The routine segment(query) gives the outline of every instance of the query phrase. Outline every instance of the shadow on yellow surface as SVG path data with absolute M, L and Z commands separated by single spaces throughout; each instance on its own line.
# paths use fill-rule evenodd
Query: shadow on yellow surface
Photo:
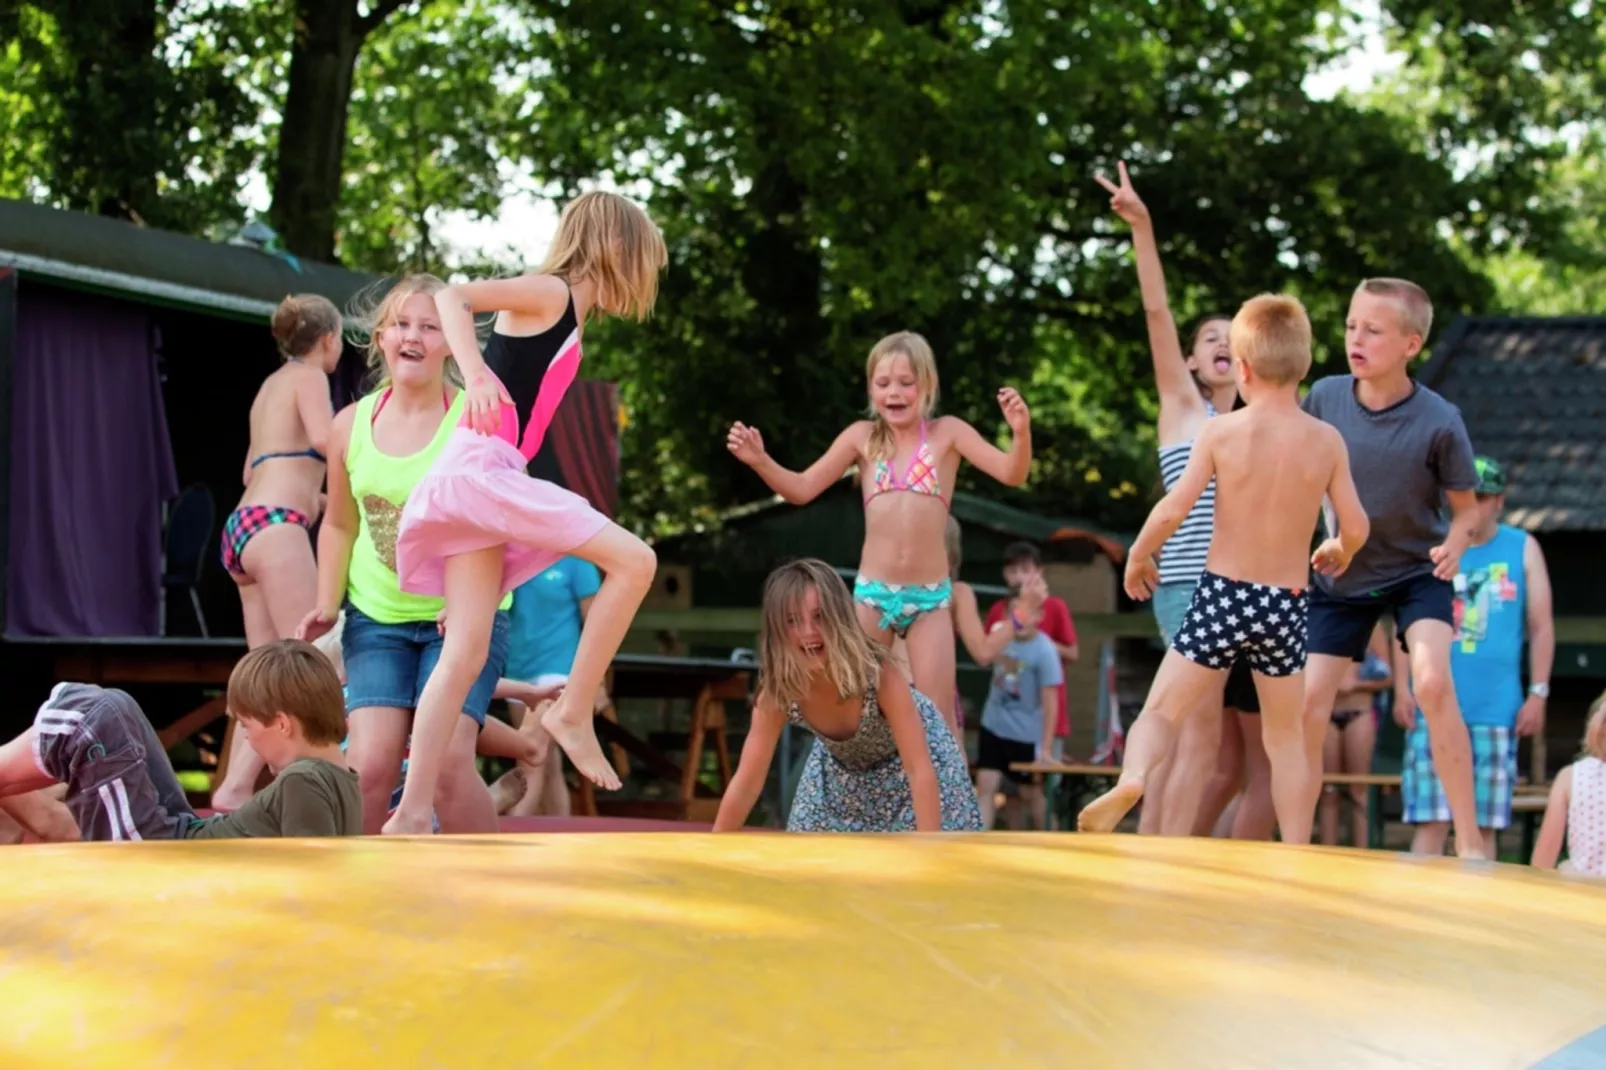
M 1513 867 L 1209 840 L 1074 836 L 873 837 L 731 836 L 613 833 L 412 840 L 278 841 L 40 846 L 8 854 L 0 896 L 0 1064 L 9 1070 L 100 1066 L 367 1067 L 491 1066 L 768 1067 L 1527 1067 L 1606 1023 L 1606 886 Z

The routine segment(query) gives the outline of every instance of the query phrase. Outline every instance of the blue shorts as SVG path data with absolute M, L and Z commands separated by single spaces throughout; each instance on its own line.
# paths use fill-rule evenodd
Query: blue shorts
M 1307 654 L 1343 657 L 1358 663 L 1363 662 L 1373 629 L 1384 612 L 1392 614 L 1402 648 L 1409 628 L 1419 620 L 1437 620 L 1454 627 L 1452 584 L 1425 573 L 1361 595 L 1344 597 L 1327 593 L 1317 584 L 1310 589 Z
M 440 658 L 443 642 L 434 620 L 388 624 L 376 622 L 348 602 L 342 644 L 347 680 L 347 712 L 375 706 L 415 710 L 427 679 Z M 464 702 L 463 713 L 483 727 L 491 698 L 505 667 L 508 649 L 509 614 L 498 610 L 493 624 L 487 661 Z

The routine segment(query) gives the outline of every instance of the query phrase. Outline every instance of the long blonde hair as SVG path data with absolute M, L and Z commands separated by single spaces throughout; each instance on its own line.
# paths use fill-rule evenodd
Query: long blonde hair
M 618 194 L 591 190 L 568 203 L 561 212 L 559 226 L 539 273 L 556 276 L 571 284 L 588 278 L 597 289 L 594 309 L 606 314 L 644 320 L 650 315 L 657 296 L 658 274 L 667 264 L 667 249 L 661 233 L 642 208 Z
M 812 587 L 817 593 L 820 615 L 820 630 L 828 674 L 842 699 L 862 694 L 876 682 L 883 657 L 882 649 L 872 642 L 859 625 L 846 584 L 829 565 L 819 559 L 801 559 L 778 567 L 765 581 L 762 608 L 762 629 L 759 642 L 760 692 L 783 710 L 807 695 L 811 671 L 800 662 L 792 633 L 794 621 L 800 620 L 805 595 Z
M 1602 693 L 1590 706 L 1586 723 L 1583 743 L 1585 752 L 1599 760 L 1606 761 L 1606 693 Z
M 434 275 L 418 273 L 404 276 L 387 287 L 386 280 L 381 280 L 361 290 L 351 300 L 347 316 L 363 337 L 353 340 L 365 346 L 371 390 L 383 389 L 389 382 L 380 336 L 382 331 L 394 323 L 403 304 L 412 297 L 421 294 L 432 297 L 445 287 L 445 283 Z M 454 360 L 448 355 L 444 375 L 453 385 L 461 386 L 461 375 Z
M 877 368 L 884 360 L 901 355 L 907 359 L 915 376 L 922 420 L 929 419 L 935 411 L 939 390 L 939 381 L 933 350 L 925 338 L 914 332 L 902 331 L 883 338 L 871 349 L 866 366 L 867 393 L 872 386 Z M 868 409 L 873 425 L 866 449 L 869 459 L 890 459 L 896 451 L 893 430 L 877 412 L 872 398 Z

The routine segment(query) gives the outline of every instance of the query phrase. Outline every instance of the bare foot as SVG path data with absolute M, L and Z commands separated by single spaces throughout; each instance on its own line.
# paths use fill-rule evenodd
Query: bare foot
M 1458 859 L 1470 861 L 1489 861 L 1488 857 L 1481 843 L 1469 842 L 1464 844 L 1458 839 L 1456 845 L 1456 852 Z
M 572 693 L 566 693 L 563 699 L 546 710 L 540 717 L 540 725 L 563 750 L 580 773 L 605 790 L 616 791 L 622 786 L 616 772 L 603 754 L 592 723 L 594 714 L 588 701 L 577 703 L 570 701 Z
M 398 809 L 384 824 L 381 831 L 382 835 L 397 836 L 430 835 L 433 831 L 433 824 L 429 813 L 418 816 L 409 815 Z
M 1078 818 L 1078 830 L 1083 832 L 1106 833 L 1112 832 L 1130 810 L 1142 797 L 1144 790 L 1143 782 L 1136 780 L 1123 780 L 1080 811 Z
M 521 768 L 514 768 L 500 777 L 491 785 L 489 790 L 498 815 L 506 815 L 524 797 L 528 784 L 526 776 Z

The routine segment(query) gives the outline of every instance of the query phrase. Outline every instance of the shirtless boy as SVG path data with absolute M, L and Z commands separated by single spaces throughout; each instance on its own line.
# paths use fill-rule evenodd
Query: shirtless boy
M 1229 343 L 1246 408 L 1208 420 L 1200 429 L 1188 466 L 1171 491 L 1153 509 L 1129 555 L 1124 587 L 1135 599 L 1149 599 L 1159 581 L 1155 553 L 1174 532 L 1213 477 L 1216 486 L 1215 525 L 1204 573 L 1128 738 L 1123 771 L 1116 786 L 1082 810 L 1077 823 L 1081 831 L 1110 832 L 1143 796 L 1145 780 L 1171 749 L 1182 718 L 1222 684 L 1222 678 L 1240 656 L 1249 663 L 1260 700 L 1264 742 L 1271 765 L 1273 801 L 1284 843 L 1309 844 L 1313 823 L 1302 717 L 1309 568 L 1331 576 L 1342 572 L 1368 535 L 1368 523 L 1349 470 L 1347 452 L 1338 431 L 1301 411 L 1298 387 L 1311 366 L 1311 326 L 1303 306 L 1293 297 L 1263 295 L 1246 302 L 1232 322 Z M 1332 501 L 1339 533 L 1309 551 L 1324 497 Z

